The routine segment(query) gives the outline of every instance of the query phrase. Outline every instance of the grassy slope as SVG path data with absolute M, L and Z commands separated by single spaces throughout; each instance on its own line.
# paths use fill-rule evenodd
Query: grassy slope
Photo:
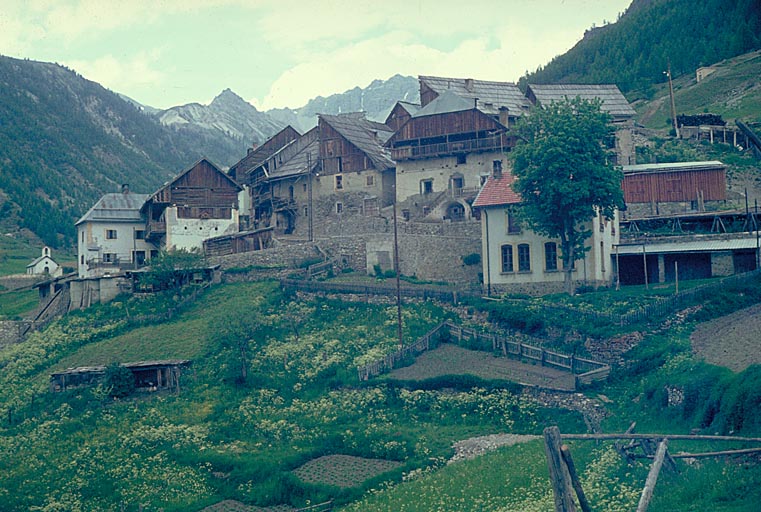
M 720 62 L 716 66 L 717 70 L 698 84 L 694 75 L 685 75 L 674 80 L 675 102 L 678 113 L 688 114 L 713 113 L 722 115 L 730 125 L 736 118 L 748 122 L 761 122 L 761 84 L 758 79 L 761 74 L 761 51 L 757 51 Z M 639 121 L 647 127 L 655 129 L 665 129 L 671 127 L 668 85 L 660 85 L 652 101 L 638 102 L 635 106 L 639 115 Z
M 49 509 L 116 510 L 120 501 L 135 508 L 137 502 L 167 510 L 194 510 L 224 498 L 259 504 L 291 503 L 297 505 L 334 497 L 340 502 L 356 498 L 361 489 L 343 490 L 299 483 L 289 472 L 312 458 L 333 453 L 403 461 L 402 468 L 367 482 L 365 489 L 377 489 L 411 471 L 415 480 L 372 495 L 349 510 L 546 510 L 549 499 L 542 443 L 510 447 L 483 458 L 427 472 L 451 454 L 451 441 L 496 432 L 538 433 L 545 424 L 560 421 L 563 432 L 584 430 L 579 417 L 549 414 L 504 393 L 469 391 L 403 391 L 372 383 L 358 388 L 351 367 L 370 349 L 386 354 L 395 344 L 394 307 L 327 300 L 300 302 L 303 315 L 296 340 L 287 312 L 297 307 L 270 282 L 221 286 L 211 289 L 201 300 L 170 322 L 130 330 L 119 326 L 121 317 L 165 309 L 175 299 L 117 302 L 74 315 L 16 349 L 0 351 L 0 419 L 0 498 L 9 511 L 47 505 Z M 690 359 L 687 327 L 670 337 L 651 338 L 632 354 L 629 369 L 598 390 L 614 400 L 605 431 L 623 430 L 634 419 L 640 423 L 639 431 L 684 432 L 694 425 L 677 411 L 654 412 L 662 384 L 675 373 L 687 376 L 704 371 Z M 106 401 L 93 389 L 53 395 L 43 393 L 50 371 L 73 365 L 183 356 L 194 360 L 193 370 L 183 377 L 183 393 L 148 395 L 118 402 Z M 761 472 L 758 468 L 706 463 L 703 470 L 691 467 L 673 479 L 670 493 L 657 494 L 652 510 L 684 509 L 685 499 L 701 510 L 739 510 L 761 497 Z M 643 465 L 628 469 L 610 450 L 585 442 L 571 446 L 595 503 L 603 510 L 630 510 L 648 469 Z M 230 321 L 245 311 L 268 327 L 254 331 L 253 338 L 264 337 L 267 344 L 252 353 L 250 385 L 235 386 L 236 357 L 219 341 Z M 443 312 L 426 302 L 405 307 L 405 338 L 414 339 L 442 318 Z M 700 495 L 700 486 L 711 480 L 716 491 Z M 9 404 L 13 404 L 11 425 L 7 424 Z

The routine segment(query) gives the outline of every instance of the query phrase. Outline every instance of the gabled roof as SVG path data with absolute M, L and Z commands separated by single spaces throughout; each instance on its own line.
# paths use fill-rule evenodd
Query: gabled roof
M 366 155 L 371 161 L 376 169 L 381 170 L 394 168 L 395 164 L 388 154 L 383 146 L 384 142 L 394 133 L 384 124 L 366 120 L 364 113 L 346 113 L 348 114 L 328 115 L 322 114 L 318 117 L 329 125 Z
M 55 262 L 52 257 L 45 255 L 44 256 L 40 256 L 35 259 L 29 264 L 25 268 L 30 268 L 35 266 L 42 261 L 46 259 L 48 259 L 54 262 Z
M 290 144 L 302 135 L 289 124 L 282 130 L 271 137 L 260 146 L 250 152 L 238 162 L 231 167 L 231 170 L 235 170 L 237 176 L 237 169 L 241 169 L 245 174 L 258 167 L 273 155 L 279 151 L 284 147 Z
M 471 110 L 475 108 L 475 102 L 464 99 L 451 91 L 445 91 L 432 101 L 412 115 L 413 119 L 431 115 L 433 115 Z
M 446 91 L 450 91 L 461 97 L 473 101 L 478 98 L 477 106 L 479 110 L 491 115 L 498 115 L 501 107 L 506 107 L 510 116 L 520 116 L 530 108 L 531 104 L 516 85 L 510 82 L 500 82 L 469 79 L 426 76 L 419 76 L 419 80 L 440 95 Z
M 488 207 L 514 204 L 518 204 L 522 201 L 520 195 L 514 191 L 512 185 L 516 180 L 515 176 L 508 172 L 504 172 L 500 177 L 496 178 L 492 175 L 488 177 L 485 183 L 474 200 L 473 207 Z
M 626 165 L 622 166 L 624 175 L 649 173 L 670 172 L 705 171 L 706 170 L 722 170 L 726 169 L 726 165 L 719 161 L 696 161 L 694 162 L 686 162 L 666 163 L 648 164 Z
M 96 204 L 77 221 L 75 225 L 78 225 L 84 222 L 142 222 L 143 219 L 140 213 L 141 208 L 150 195 L 131 193 L 127 193 L 108 193 L 101 197 Z
M 414 115 L 417 111 L 421 109 L 421 105 L 400 100 L 396 103 L 405 110 L 411 115 Z
M 615 84 L 593 85 L 558 84 L 546 85 L 528 85 L 527 94 L 534 96 L 539 104 L 547 104 L 553 101 L 561 101 L 566 98 L 571 99 L 578 97 L 588 100 L 601 99 L 603 103 L 600 109 L 614 116 L 633 116 L 637 114 Z
M 319 140 L 316 138 L 306 145 L 302 150 L 276 169 L 268 173 L 268 178 L 273 181 L 303 174 L 307 174 L 310 170 L 314 170 L 319 164 Z
M 161 192 L 170 187 L 184 176 L 192 171 L 200 164 L 205 163 L 217 172 L 233 185 L 239 191 L 243 190 L 243 188 L 225 172 L 221 171 L 219 167 L 206 158 L 202 158 L 191 166 L 177 175 L 168 182 L 163 185 L 150 196 L 149 200 L 152 200 L 158 196 Z

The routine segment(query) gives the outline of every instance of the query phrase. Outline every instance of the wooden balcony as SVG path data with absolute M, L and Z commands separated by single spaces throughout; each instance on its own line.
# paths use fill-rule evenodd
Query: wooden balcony
M 502 136 L 498 135 L 496 136 L 456 141 L 391 148 L 391 158 L 396 161 L 421 159 L 455 155 L 455 154 L 474 153 L 492 151 L 502 151 L 509 150 L 510 146 Z

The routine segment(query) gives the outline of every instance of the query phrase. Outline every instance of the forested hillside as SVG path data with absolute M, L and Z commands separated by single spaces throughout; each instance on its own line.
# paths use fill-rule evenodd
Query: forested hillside
M 674 77 L 694 72 L 698 67 L 711 64 L 761 47 L 761 3 L 757 0 L 707 0 L 700 2 L 689 0 L 634 0 L 624 15 L 615 23 L 589 30 L 582 41 L 569 51 L 521 79 L 521 83 L 616 83 L 624 93 L 635 90 L 647 91 L 652 84 L 665 81 L 664 73 L 669 63 Z
M 54 64 L 0 57 L 0 227 L 5 230 L 27 228 L 39 236 L 46 244 L 56 247 L 70 243 L 74 232 L 74 222 L 105 192 L 117 191 L 120 184 L 128 183 L 133 191 L 149 193 L 203 155 L 203 145 L 159 124 L 158 120 L 146 115 L 114 93 L 66 68 Z

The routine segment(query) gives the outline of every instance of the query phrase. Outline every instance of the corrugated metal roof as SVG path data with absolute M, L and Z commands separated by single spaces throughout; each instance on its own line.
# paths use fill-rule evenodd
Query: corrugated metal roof
M 94 206 L 77 221 L 75 225 L 85 222 L 101 221 L 102 222 L 140 222 L 144 220 L 140 212 L 140 210 L 149 196 L 148 194 L 124 193 L 110 193 L 104 195 Z
M 708 252 L 725 251 L 743 249 L 750 249 L 755 250 L 757 247 L 757 241 L 755 235 L 719 240 L 712 239 L 706 240 L 697 239 L 688 241 L 674 242 L 663 241 L 659 242 L 648 242 L 644 244 L 645 252 L 649 254 L 662 253 L 677 253 Z M 641 255 L 643 252 L 643 243 L 636 244 L 622 244 L 618 245 L 618 255 Z
M 696 161 L 694 162 L 660 163 L 652 164 L 623 165 L 623 172 L 626 174 L 649 173 L 660 172 L 679 172 L 716 169 L 726 169 L 726 165 L 719 161 Z
M 500 107 L 506 107 L 510 116 L 520 116 L 530 108 L 531 104 L 516 85 L 510 82 L 502 82 L 457 78 L 426 76 L 419 76 L 419 80 L 440 95 L 449 90 L 462 98 L 471 100 L 478 99 L 478 109 L 487 114 L 494 115 L 499 114 Z
M 426 116 L 455 112 L 467 111 L 475 108 L 474 102 L 465 99 L 450 91 L 444 91 L 435 99 L 412 115 L 413 118 L 418 118 Z
M 520 195 L 514 191 L 512 185 L 516 179 L 510 172 L 504 172 L 500 178 L 496 178 L 493 176 L 489 176 L 483 186 L 474 200 L 473 207 L 481 207 L 498 206 L 512 204 L 518 204 L 522 201 Z
M 349 113 L 345 114 L 331 115 L 322 114 L 318 117 L 327 123 L 351 143 L 367 155 L 376 169 L 383 170 L 396 167 L 394 162 L 382 144 L 394 133 L 387 126 L 381 123 L 373 122 L 367 120 L 364 113 Z
M 614 116 L 633 116 L 637 114 L 615 84 L 608 84 L 597 85 L 565 84 L 536 85 L 532 84 L 527 87 L 535 96 L 539 104 L 546 104 L 555 101 L 561 101 L 566 98 L 571 99 L 578 97 L 589 100 L 594 99 L 601 99 L 603 103 L 600 109 Z

